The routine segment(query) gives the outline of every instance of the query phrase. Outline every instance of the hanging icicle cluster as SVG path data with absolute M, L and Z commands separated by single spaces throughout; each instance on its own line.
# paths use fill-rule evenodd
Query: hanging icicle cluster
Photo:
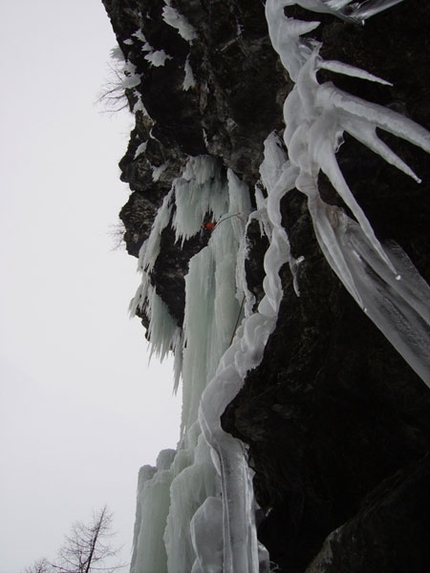
M 392 111 L 345 93 L 330 83 L 318 83 L 317 72 L 322 69 L 382 84 L 389 83 L 365 71 L 339 62 L 322 60 L 319 43 L 302 36 L 318 27 L 319 22 L 302 22 L 285 16 L 284 8 L 295 2 L 284 0 L 266 0 L 266 14 L 271 42 L 295 85 L 285 101 L 283 110 L 285 122 L 284 145 L 274 133 L 265 140 L 264 161 L 260 168 L 261 181 L 267 192 L 267 198 L 256 188 L 256 209 L 251 212 L 248 189 L 230 170 L 221 178 L 218 161 L 206 155 L 190 159 L 181 177 L 175 181 L 156 217 L 150 237 L 142 248 L 139 264 L 143 279 L 131 308 L 146 309 L 150 322 L 149 332 L 152 344 L 160 355 L 173 348 L 183 380 L 183 436 L 176 453 L 168 452 L 158 460 L 156 470 L 142 472 L 132 571 L 184 572 L 255 573 L 268 570 L 268 552 L 257 543 L 252 473 L 247 462 L 245 445 L 222 430 L 220 418 L 225 409 L 239 391 L 248 372 L 260 364 L 268 338 L 275 328 L 283 293 L 280 270 L 285 263 L 289 263 L 298 296 L 301 288 L 295 272 L 299 262 L 292 258 L 287 234 L 282 224 L 281 199 L 294 187 L 305 194 L 321 251 L 351 295 L 416 372 L 430 385 L 430 289 L 398 245 L 381 245 L 367 217 L 352 194 L 338 164 L 336 154 L 346 132 L 418 182 L 418 177 L 377 135 L 376 128 L 402 138 L 430 153 L 430 134 L 414 122 Z M 206 213 L 212 214 L 214 227 L 207 245 L 191 259 L 186 280 L 186 304 L 183 330 L 169 320 L 168 311 L 151 286 L 150 275 L 159 251 L 162 230 L 171 223 L 180 242 L 198 233 Z M 270 242 L 264 260 L 264 296 L 254 312 L 254 299 L 248 289 L 243 265 L 247 255 L 245 237 L 248 224 L 255 219 Z M 360 22 L 400 1 L 299 0 L 300 6 L 315 11 L 336 13 L 340 18 Z M 323 202 L 318 187 L 318 174 L 323 171 L 354 217 L 349 217 L 341 208 Z M 154 511 L 157 527 L 153 529 Z
M 379 138 L 376 132 L 378 128 L 403 139 L 430 153 L 430 133 L 413 121 L 385 107 L 362 100 L 339 89 L 330 82 L 319 84 L 316 73 L 322 69 L 384 84 L 389 83 L 363 70 L 335 61 L 324 61 L 319 54 L 321 43 L 303 39 L 302 35 L 315 29 L 320 23 L 297 21 L 284 15 L 284 7 L 293 3 L 285 0 L 266 0 L 266 16 L 272 43 L 295 86 L 284 102 L 284 117 L 286 126 L 284 137 L 289 159 L 284 166 L 284 172 L 276 184 L 288 190 L 295 187 L 308 196 L 308 205 L 317 238 L 325 257 L 344 285 L 357 302 L 409 364 L 426 383 L 430 385 L 430 289 L 400 247 L 381 246 L 365 214 L 353 196 L 336 160 L 336 153 L 343 141 L 343 134 L 347 132 L 392 165 L 420 183 L 420 180 L 410 167 Z M 354 216 L 354 220 L 338 207 L 326 204 L 321 198 L 318 187 L 318 174 L 323 171 Z M 321 2 L 310 2 L 303 0 L 300 5 L 317 11 Z

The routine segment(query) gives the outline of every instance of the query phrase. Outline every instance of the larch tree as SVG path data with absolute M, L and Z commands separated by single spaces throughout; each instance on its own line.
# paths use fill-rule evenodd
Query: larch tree
M 24 573 L 94 573 L 98 572 L 111 573 L 124 567 L 124 565 L 112 565 L 112 559 L 118 554 L 119 549 L 113 547 L 111 540 L 113 536 L 112 530 L 112 514 L 105 505 L 98 511 L 93 514 L 92 522 L 86 523 L 78 521 L 72 525 L 70 534 L 66 536 L 64 545 L 60 549 L 58 562 L 52 563 L 45 558 L 37 560 L 31 567 L 25 569 Z

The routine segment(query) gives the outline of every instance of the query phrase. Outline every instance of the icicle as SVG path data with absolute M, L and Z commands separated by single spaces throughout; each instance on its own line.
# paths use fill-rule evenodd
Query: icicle
M 357 24 L 364 24 L 365 20 L 399 3 L 404 0 L 362 0 L 360 3 L 355 0 L 280 0 L 281 7 L 297 4 L 310 11 L 324 13 L 330 13 L 345 21 Z
M 233 573 L 240 571 L 255 573 L 259 572 L 259 556 L 254 517 L 254 502 L 252 484 L 252 475 L 246 460 L 242 443 L 224 432 L 221 427 L 220 418 L 226 407 L 238 392 L 248 371 L 258 365 L 261 361 L 266 343 L 275 326 L 280 302 L 282 298 L 282 286 L 279 276 L 279 271 L 282 265 L 289 260 L 289 250 L 287 237 L 281 223 L 280 208 L 281 197 L 294 186 L 294 169 L 285 168 L 284 156 L 273 133 L 265 142 L 265 161 L 261 168 L 262 176 L 267 186 L 268 195 L 267 206 L 267 216 L 272 228 L 270 245 L 265 255 L 266 278 L 264 284 L 265 295 L 258 308 L 258 312 L 247 317 L 237 333 L 235 341 L 224 354 L 214 377 L 203 393 L 199 410 L 199 420 L 204 437 L 212 449 L 221 475 L 223 509 L 223 561 L 218 565 L 224 573 Z M 281 174 L 279 180 L 275 182 L 276 174 Z M 274 176 L 271 168 L 276 168 Z M 199 521 L 203 518 L 199 514 Z
M 153 287 L 149 285 L 147 297 L 149 321 L 148 336 L 151 344 L 150 359 L 154 353 L 161 362 L 175 346 L 179 336 L 178 332 L 179 328 L 170 313 L 167 306 L 157 294 Z
M 163 542 L 163 534 L 169 509 L 169 491 L 173 473 L 165 466 L 168 465 L 167 456 L 171 459 L 173 453 L 170 449 L 167 453 L 161 452 L 157 463 L 157 469 L 146 465 L 141 471 L 139 477 L 139 489 L 137 503 L 137 510 L 133 552 L 130 570 L 131 573 L 167 573 L 167 556 L 165 546 Z
M 337 73 L 370 81 L 382 84 L 383 85 L 392 86 L 393 84 L 370 73 L 354 66 L 337 61 L 325 61 L 321 59 L 318 63 L 317 67 L 320 69 L 325 69 Z
M 380 258 L 359 226 L 337 207 L 325 207 L 334 211 L 337 224 L 331 224 L 333 235 L 353 283 L 346 279 L 336 261 L 332 260 L 333 249 L 328 249 L 325 253 L 332 267 L 347 288 L 357 301 L 366 311 L 367 316 L 374 322 L 396 349 L 429 387 L 430 385 L 430 288 L 420 275 L 407 256 L 398 245 L 385 246 L 386 251 L 401 275 L 394 276 Z
M 190 260 L 188 273 L 186 277 L 186 297 L 184 327 L 183 374 L 183 429 L 187 428 L 196 420 L 200 397 L 207 384 L 214 375 L 222 355 L 230 343 L 240 311 L 240 302 L 237 296 L 236 274 L 237 270 L 237 259 L 243 239 L 244 223 L 250 210 L 249 192 L 247 186 L 239 181 L 232 171 L 227 173 L 227 181 L 224 185 L 222 202 L 219 206 L 224 205 L 224 214 L 216 213 L 219 223 L 212 233 L 208 245 Z M 213 184 L 211 164 L 204 161 L 195 170 L 195 165 L 187 169 L 183 177 L 187 176 L 191 182 L 200 181 L 199 195 L 204 207 L 192 202 L 194 212 L 199 216 L 206 211 L 208 205 L 205 186 L 211 189 Z M 184 221 L 179 221 L 179 226 L 184 230 Z M 211 205 L 215 210 L 215 201 Z
M 172 188 L 166 196 L 165 196 L 162 204 L 157 213 L 148 239 L 143 245 L 139 254 L 139 265 L 142 270 L 148 273 L 152 270 L 160 251 L 161 237 L 163 230 L 166 228 L 170 221 L 173 204 L 172 202 L 174 191 Z
M 324 62 L 319 55 L 320 44 L 316 42 L 304 43 L 300 36 L 307 27 L 283 15 L 283 7 L 294 2 L 267 0 L 266 9 L 271 40 L 285 67 L 297 84 L 284 103 L 284 117 L 286 126 L 284 138 L 291 162 L 278 177 L 281 187 L 286 173 L 294 174 L 296 187 L 307 195 L 309 209 L 318 241 L 327 260 L 353 297 L 415 371 L 429 384 L 430 369 L 428 353 L 430 334 L 428 326 L 428 314 L 417 301 L 424 296 L 428 298 L 430 290 L 410 263 L 405 265 L 405 255 L 398 256 L 380 244 L 367 218 L 351 192 L 338 165 L 335 155 L 346 131 L 391 164 L 418 182 L 421 181 L 410 167 L 377 137 L 376 129 L 380 128 L 409 142 L 430 153 L 430 133 L 410 119 L 382 106 L 365 101 L 340 90 L 331 83 L 319 84 L 316 75 L 317 70 L 323 68 L 370 81 L 386 82 L 362 70 L 337 62 Z M 336 190 L 357 219 L 358 225 L 339 209 L 325 204 L 320 198 L 317 182 L 320 169 L 325 173 Z M 368 1 L 353 7 L 351 14 L 365 18 L 398 3 L 389 1 Z M 299 4 L 311 10 L 344 9 L 348 3 L 338 0 L 323 2 L 319 0 L 299 0 Z
M 171 56 L 167 54 L 164 50 L 157 50 L 153 51 L 151 50 L 146 54 L 144 58 L 154 67 L 160 67 L 164 66 L 166 61 L 173 58 Z
M 219 162 L 211 156 L 199 156 L 190 158 L 181 177 L 175 180 L 174 184 L 176 209 L 173 218 L 173 227 L 176 232 L 176 240 L 182 240 L 182 242 L 200 232 L 201 226 L 207 214 L 212 214 L 212 218 L 216 223 L 228 210 L 228 188 L 221 175 Z
M 385 10 L 390 8 L 403 1 L 404 0 L 367 0 L 362 2 L 353 10 L 352 15 L 355 20 L 361 23 L 365 20 Z
M 266 0 L 265 9 L 266 20 L 268 25 L 269 33 L 273 48 L 279 55 L 282 63 L 293 81 L 295 81 L 300 70 L 312 52 L 312 49 L 301 41 L 300 36 L 310 32 L 317 28 L 321 22 L 304 22 L 290 18 L 286 18 L 284 14 L 284 7 L 292 3 L 282 0 Z

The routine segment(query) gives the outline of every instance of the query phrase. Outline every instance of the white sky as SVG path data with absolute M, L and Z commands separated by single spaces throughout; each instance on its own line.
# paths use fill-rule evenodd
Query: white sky
M 125 544 L 124 559 L 128 560 L 131 546 L 138 467 L 146 463 L 154 464 L 159 449 L 175 447 L 179 434 L 180 400 L 172 398 L 171 364 L 158 365 L 155 360 L 148 369 L 147 346 L 139 319 L 128 320 L 127 306 L 137 286 L 136 261 L 123 251 L 112 251 L 112 240 L 107 234 L 128 194 L 128 188 L 119 181 L 118 161 L 125 151 L 132 119 L 126 111 L 113 118 L 94 104 L 108 75 L 109 52 L 116 40 L 100 0 L 0 0 L 0 45 L 2 76 L 0 95 L 0 173 L 1 181 L 0 226 L 0 260 L 2 272 L 0 291 L 1 340 L 0 353 L 1 390 L 0 409 L 0 573 L 17 573 L 42 556 L 53 559 L 73 521 L 90 519 L 93 510 L 106 503 L 113 512 L 119 542 Z

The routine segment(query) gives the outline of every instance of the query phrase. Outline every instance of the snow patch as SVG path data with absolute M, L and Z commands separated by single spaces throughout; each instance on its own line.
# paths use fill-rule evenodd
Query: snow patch
M 188 90 L 196 85 L 196 82 L 194 76 L 193 71 L 189 62 L 189 56 L 187 56 L 184 66 L 184 74 L 185 74 L 182 88 L 184 91 L 188 91 Z
M 144 44 L 148 43 L 141 29 L 139 29 L 131 35 L 135 38 L 137 39 Z
M 145 54 L 145 60 L 147 60 L 151 65 L 155 67 L 159 67 L 164 66 L 166 61 L 170 59 L 172 59 L 172 57 L 167 54 L 164 50 L 158 50 L 154 51 L 150 51 L 146 56 Z
M 168 167 L 168 163 L 163 163 L 163 164 L 157 167 L 156 166 L 152 166 L 152 178 L 154 182 L 158 181 L 162 174 L 166 169 Z
M 134 159 L 135 159 L 140 155 L 145 153 L 147 146 L 147 141 L 145 141 L 140 144 L 139 145 L 136 150 L 134 155 Z
M 178 31 L 182 38 L 191 43 L 197 36 L 196 30 L 194 28 L 186 19 L 182 14 L 181 14 L 174 8 L 169 5 L 163 7 L 162 16 L 164 21 L 169 25 L 174 28 Z

